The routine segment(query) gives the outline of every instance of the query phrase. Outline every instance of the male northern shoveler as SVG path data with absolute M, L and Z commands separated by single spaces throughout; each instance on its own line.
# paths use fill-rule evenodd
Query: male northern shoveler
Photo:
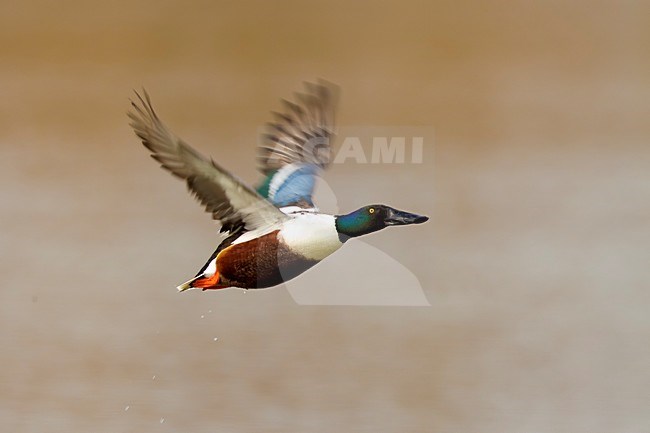
M 393 225 L 419 224 L 427 221 L 428 217 L 397 210 L 382 204 L 365 206 L 346 215 L 331 215 L 320 213 L 313 203 L 312 198 L 316 177 L 328 164 L 337 94 L 337 87 L 320 80 L 317 84 L 306 83 L 306 92 L 297 94 L 296 103 L 283 100 L 284 113 L 273 113 L 276 122 L 269 124 L 270 133 L 265 135 L 259 150 L 260 171 L 266 176 L 258 189 L 254 190 L 215 162 L 206 158 L 168 130 L 156 114 L 146 91 L 141 95 L 136 92 L 137 103 L 132 101 L 133 110 L 128 113 L 133 129 L 153 158 L 174 175 L 186 181 L 188 187 L 218 222 L 227 236 L 194 278 L 178 286 L 180 292 L 191 288 L 216 289 L 235 287 L 247 289 L 271 287 L 298 276 L 341 247 L 347 239 L 371 233 Z

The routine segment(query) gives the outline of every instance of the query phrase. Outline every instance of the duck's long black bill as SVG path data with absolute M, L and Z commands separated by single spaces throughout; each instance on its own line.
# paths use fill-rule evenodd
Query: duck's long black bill
M 385 220 L 386 225 L 399 225 L 420 224 L 426 222 L 429 218 L 426 216 L 419 215 L 394 209 L 391 209 L 388 215 Z

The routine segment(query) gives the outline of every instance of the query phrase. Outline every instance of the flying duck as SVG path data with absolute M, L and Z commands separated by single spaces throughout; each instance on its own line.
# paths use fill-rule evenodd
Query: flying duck
M 295 102 L 283 100 L 283 111 L 273 113 L 274 121 L 268 125 L 268 133 L 264 134 L 258 150 L 259 168 L 264 177 L 257 190 L 252 188 L 214 161 L 205 157 L 171 132 L 154 111 L 148 92 L 137 93 L 129 114 L 131 127 L 155 160 L 165 169 L 186 182 L 189 189 L 221 226 L 220 230 L 226 236 L 195 277 L 177 287 L 179 291 L 197 288 L 202 290 L 231 288 L 256 289 L 275 286 L 298 276 L 340 248 L 348 239 L 368 234 L 395 225 L 419 224 L 428 221 L 428 217 L 398 210 L 382 204 L 368 205 L 344 215 L 321 214 L 311 201 L 316 179 L 330 161 L 330 143 L 334 136 L 334 118 L 338 89 L 330 83 L 321 80 L 317 83 L 305 83 L 305 92 L 296 94 Z

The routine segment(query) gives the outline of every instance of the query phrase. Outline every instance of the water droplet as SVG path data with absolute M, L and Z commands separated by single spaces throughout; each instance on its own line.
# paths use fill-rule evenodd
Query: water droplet
M 164 423 L 165 419 L 166 418 L 161 418 L 160 420 L 160 424 Z
M 128 411 L 130 407 L 128 404 L 124 409 L 124 411 Z
M 201 315 L 200 318 L 202 319 L 206 316 L 203 315 Z
M 214 337 L 213 340 L 214 341 L 218 341 L 218 337 Z
M 156 375 L 153 375 L 152 378 L 152 380 L 155 380 L 156 379 Z
M 212 313 L 212 310 L 208 310 L 208 313 Z

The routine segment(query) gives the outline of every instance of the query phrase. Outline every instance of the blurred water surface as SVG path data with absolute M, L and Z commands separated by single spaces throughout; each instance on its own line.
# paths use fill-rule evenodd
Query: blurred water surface
M 358 2 L 62 2 L 54 11 L 48 2 L 11 3 L 0 3 L 0 212 L 1 218 L 0 365 L 0 427 L 7 432 L 259 432 L 640 432 L 650 430 L 649 270 L 650 162 L 650 35 L 648 2 Z M 378 201 L 433 217 L 427 225 L 380 232 L 365 240 L 398 260 L 420 279 L 431 308 L 298 306 L 284 289 L 177 294 L 173 288 L 195 272 L 212 251 L 218 238 L 211 220 L 187 194 L 183 185 L 156 167 L 130 131 L 125 116 L 132 88 L 147 87 L 161 115 L 176 133 L 251 183 L 257 179 L 253 161 L 259 128 L 302 81 L 322 76 L 342 86 L 340 124 L 350 126 L 420 126 L 436 128 L 435 143 L 427 143 L 422 165 L 335 165 L 325 177 L 343 211 Z M 374 270 L 343 263 L 338 277 Z

